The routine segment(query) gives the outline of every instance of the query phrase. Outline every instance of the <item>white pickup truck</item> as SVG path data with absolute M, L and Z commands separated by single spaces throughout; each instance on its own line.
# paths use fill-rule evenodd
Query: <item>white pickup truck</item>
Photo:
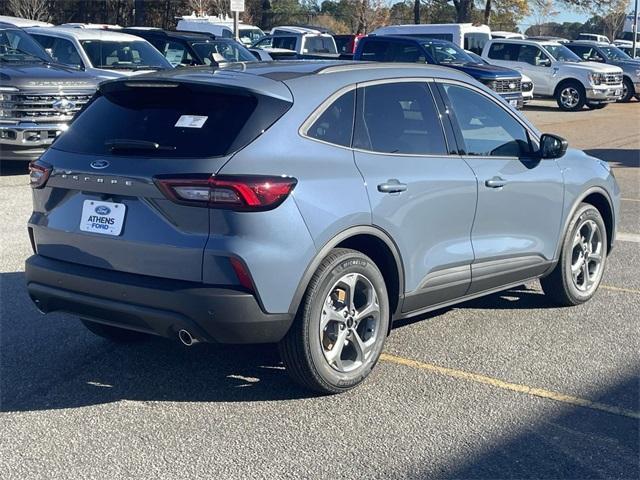
M 513 68 L 532 78 L 534 85 L 533 96 L 555 98 L 561 110 L 574 111 L 582 109 L 585 105 L 591 109 L 603 108 L 606 104 L 614 102 L 621 98 L 623 91 L 623 73 L 619 67 L 592 62 L 585 62 L 563 45 L 552 41 L 541 41 L 510 39 L 500 39 L 486 42 L 481 56 L 491 64 Z

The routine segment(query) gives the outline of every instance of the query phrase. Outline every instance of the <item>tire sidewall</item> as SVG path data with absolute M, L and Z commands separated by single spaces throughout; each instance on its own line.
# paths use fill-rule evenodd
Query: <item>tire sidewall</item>
M 584 106 L 586 102 L 586 92 L 584 88 L 580 83 L 574 81 L 570 81 L 564 83 L 559 86 L 556 95 L 556 100 L 558 105 L 561 110 L 566 111 L 576 111 L 581 110 Z M 578 103 L 575 107 L 567 107 L 562 103 L 561 98 L 562 91 L 569 87 L 573 87 L 580 95 L 580 99 Z
M 377 362 L 382 351 L 389 324 L 389 302 L 384 278 L 377 267 L 368 257 L 354 253 L 345 255 L 338 259 L 328 268 L 324 271 L 314 291 L 312 299 L 305 310 L 304 317 L 305 325 L 304 334 L 308 343 L 308 354 L 318 375 L 322 380 L 336 389 L 349 389 L 361 382 L 367 377 Z M 339 372 L 330 366 L 324 357 L 320 337 L 320 319 L 325 300 L 337 280 L 348 273 L 358 273 L 364 276 L 370 281 L 377 293 L 380 310 L 379 337 L 373 351 L 364 365 L 351 372 Z
M 575 304 L 583 303 L 589 300 L 596 292 L 601 282 L 606 265 L 608 240 L 607 233 L 602 217 L 597 209 L 590 205 L 583 205 L 576 212 L 567 232 L 563 246 L 562 256 L 561 260 L 563 281 L 566 287 L 567 292 Z M 578 228 L 585 220 L 591 220 L 595 222 L 600 230 L 603 245 L 602 260 L 599 275 L 595 283 L 595 287 L 588 292 L 582 292 L 574 284 L 571 272 L 572 250 L 572 242 Z

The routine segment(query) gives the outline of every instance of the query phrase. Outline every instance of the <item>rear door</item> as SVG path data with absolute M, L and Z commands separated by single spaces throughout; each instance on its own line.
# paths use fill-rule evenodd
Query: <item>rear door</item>
M 455 151 L 450 153 L 433 95 L 426 79 L 375 83 L 358 86 L 355 128 L 353 144 L 356 163 L 365 180 L 372 211 L 372 223 L 389 233 L 398 246 L 404 265 L 406 294 L 402 310 L 406 312 L 437 304 L 464 295 L 470 283 L 470 265 L 474 258 L 470 237 L 476 201 L 477 187 L 474 173 Z
M 464 149 L 464 159 L 472 168 L 478 180 L 478 201 L 472 233 L 472 241 L 475 258 L 472 267 L 472 283 L 470 293 L 485 291 L 542 274 L 551 264 L 560 233 L 564 191 L 562 172 L 555 160 L 541 160 L 534 155 L 535 148 L 528 128 L 499 102 L 475 87 L 454 83 L 440 83 L 440 88 L 448 104 L 448 109 L 461 145 Z
M 53 172 L 44 189 L 34 190 L 34 211 L 30 223 L 38 253 L 44 256 L 106 269 L 192 281 L 201 281 L 203 251 L 209 235 L 209 208 L 171 201 L 159 182 L 166 177 L 196 179 L 202 186 L 201 194 L 207 195 L 207 179 L 221 168 L 233 152 L 246 145 L 288 108 L 289 103 L 220 86 L 214 87 L 180 83 L 125 80 L 102 85 L 101 92 L 40 160 L 53 166 Z

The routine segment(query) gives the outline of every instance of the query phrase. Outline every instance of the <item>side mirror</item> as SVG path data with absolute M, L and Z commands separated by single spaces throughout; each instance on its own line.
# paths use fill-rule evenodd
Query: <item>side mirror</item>
M 552 159 L 561 158 L 566 153 L 568 146 L 568 142 L 564 138 L 551 134 L 543 134 L 540 138 L 540 148 L 539 150 L 540 158 L 545 159 Z
M 547 58 L 542 58 L 538 60 L 538 66 L 547 67 L 548 67 L 551 65 L 551 61 Z

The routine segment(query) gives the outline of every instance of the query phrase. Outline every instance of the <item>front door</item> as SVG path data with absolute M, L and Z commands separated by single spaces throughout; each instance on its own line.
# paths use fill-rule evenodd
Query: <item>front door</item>
M 430 87 L 426 80 L 414 81 L 406 80 L 359 86 L 357 93 L 356 118 L 353 144 L 356 163 L 364 178 L 371 206 L 373 224 L 388 232 L 397 244 L 402 257 L 405 276 L 405 298 L 402 312 L 414 311 L 464 295 L 470 284 L 473 255 L 470 236 L 476 206 L 477 184 L 473 171 L 459 155 L 450 155 L 442 125 Z
M 454 126 L 464 148 L 464 158 L 474 171 L 478 180 L 478 203 L 472 233 L 472 241 L 475 258 L 472 268 L 472 284 L 469 293 L 481 292 L 540 275 L 551 265 L 560 233 L 564 190 L 561 170 L 555 160 L 539 160 L 534 153 L 536 147 L 526 126 L 497 101 L 477 89 L 459 84 L 441 83 L 441 91 L 446 97 Z

